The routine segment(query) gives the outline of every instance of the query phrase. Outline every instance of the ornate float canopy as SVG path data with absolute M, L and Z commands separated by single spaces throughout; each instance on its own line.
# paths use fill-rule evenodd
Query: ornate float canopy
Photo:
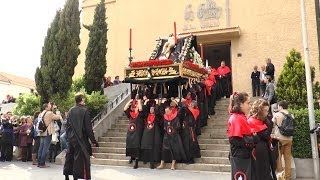
M 125 81 L 129 83 L 149 83 L 162 82 L 179 81 L 183 81 L 189 78 L 200 78 L 208 72 L 203 68 L 203 64 L 202 60 L 200 56 L 196 50 L 196 44 L 194 36 L 189 36 L 184 38 L 180 38 L 178 42 L 177 40 L 171 42 L 170 37 L 167 39 L 161 39 L 157 40 L 157 44 L 155 49 L 152 53 L 148 61 L 133 62 L 128 66 L 130 67 L 125 69 Z

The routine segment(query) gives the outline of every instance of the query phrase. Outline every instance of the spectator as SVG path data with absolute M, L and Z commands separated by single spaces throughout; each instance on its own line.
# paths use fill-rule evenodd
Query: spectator
M 68 138 L 66 130 L 67 128 L 67 122 L 68 112 L 65 112 L 65 113 L 62 118 L 61 132 L 60 132 L 61 134 L 60 139 L 61 151 L 63 151 L 63 150 L 68 148 Z
M 258 70 L 258 66 L 255 65 L 253 69 L 254 69 L 254 70 L 251 75 L 252 83 L 252 87 L 253 97 L 260 96 L 260 72 Z
M 272 59 L 268 58 L 266 60 L 267 65 L 266 68 L 266 75 L 269 75 L 272 79 L 273 80 L 274 80 L 274 76 L 275 68 L 273 64 L 272 65 L 271 60 Z
M 26 117 L 26 123 L 24 123 L 21 127 L 19 132 L 19 136 L 21 152 L 21 158 L 23 162 L 30 161 L 31 161 L 32 157 L 31 155 L 32 149 L 32 142 L 33 138 L 32 129 L 32 118 L 30 117 Z
M 52 134 L 54 133 L 54 125 L 53 121 L 55 120 L 59 120 L 61 116 L 60 115 L 58 110 L 57 112 L 58 114 L 57 115 L 55 114 L 51 111 L 52 107 L 51 103 L 45 103 L 43 106 L 44 110 L 43 111 L 39 116 L 39 117 L 43 118 L 44 121 L 47 128 L 45 131 L 40 133 L 40 145 L 38 153 L 38 167 L 43 168 L 49 167 L 45 164 L 45 162 L 46 156 L 49 149 L 52 138 Z
M 115 80 L 113 81 L 113 85 L 116 85 L 121 83 L 120 79 L 119 81 L 119 76 L 115 76 Z
M 34 113 L 33 130 L 33 135 L 34 145 L 32 151 L 32 165 L 37 165 L 37 161 L 36 161 L 38 153 L 38 151 L 40 144 L 40 133 L 36 130 L 36 126 L 38 122 L 38 117 L 40 113 L 39 111 L 38 111 Z
M 261 95 L 263 96 L 265 94 L 266 84 L 264 81 L 266 73 L 265 69 L 267 68 L 263 65 L 261 66 L 260 77 L 260 83 Z
M 277 98 L 275 92 L 275 87 L 271 77 L 267 75 L 265 79 L 265 83 L 267 84 L 264 96 L 263 96 L 265 100 L 269 103 L 271 107 L 270 108 L 271 113 L 269 114 L 273 114 L 274 112 L 274 108 L 275 110 L 274 104 L 278 103 L 277 102 Z
M 114 85 L 113 84 L 111 81 L 111 77 L 110 76 L 106 77 L 106 75 L 103 80 L 104 82 L 104 88 Z
M 288 103 L 285 101 L 280 101 L 278 104 L 278 111 L 280 112 L 275 113 L 275 114 L 272 120 L 274 123 L 274 138 L 278 140 L 279 140 L 279 155 L 277 163 L 277 172 L 279 173 L 283 171 L 282 162 L 282 156 L 284 156 L 285 166 L 285 172 L 286 180 L 291 180 L 291 159 L 292 153 L 291 151 L 292 147 L 292 143 L 293 137 L 291 136 L 285 136 L 280 133 L 279 126 L 281 126 L 282 122 L 285 118 L 286 117 L 284 116 L 289 114 L 288 110 Z

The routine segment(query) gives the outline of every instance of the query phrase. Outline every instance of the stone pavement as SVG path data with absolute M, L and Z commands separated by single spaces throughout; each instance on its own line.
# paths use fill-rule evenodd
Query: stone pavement
M 200 180 L 230 180 L 230 174 L 226 173 L 203 172 L 190 171 L 178 170 L 174 171 L 170 170 L 153 170 L 144 168 L 140 168 L 135 170 L 129 167 L 100 166 L 96 165 L 91 167 L 92 171 L 91 175 L 93 180 L 142 180 L 146 179 L 159 180 Z M 14 162 L 0 162 L 0 180 L 5 180 L 63 180 L 62 171 L 63 165 L 57 165 L 52 163 L 48 163 L 49 168 L 41 169 L 35 166 L 31 165 L 31 162 L 24 163 L 22 162 L 12 161 Z M 298 179 L 301 180 L 307 180 L 305 179 Z
M 174 171 L 170 170 L 153 170 L 144 168 L 140 168 L 135 170 L 129 167 L 100 166 L 91 166 L 92 170 L 91 174 L 93 180 L 120 180 L 124 179 L 129 180 L 141 180 L 145 179 L 160 180 L 187 180 L 185 179 L 192 180 L 229 180 L 231 176 L 227 173 L 198 172 L 178 170 Z M 48 162 L 49 168 L 41 169 L 35 166 L 31 165 L 31 162 L 24 163 L 22 162 L 12 161 L 14 162 L 0 162 L 0 180 L 9 180 L 13 179 L 18 180 L 63 180 L 62 171 L 63 166 L 54 164 Z

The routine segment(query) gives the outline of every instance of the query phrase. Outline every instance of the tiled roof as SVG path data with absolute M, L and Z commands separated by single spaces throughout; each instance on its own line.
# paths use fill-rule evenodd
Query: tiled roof
M 24 77 L 18 76 L 12 74 L 1 72 L 0 73 L 0 82 L 3 82 L 11 84 L 25 87 L 29 88 L 33 88 L 34 90 L 35 86 L 35 81 Z

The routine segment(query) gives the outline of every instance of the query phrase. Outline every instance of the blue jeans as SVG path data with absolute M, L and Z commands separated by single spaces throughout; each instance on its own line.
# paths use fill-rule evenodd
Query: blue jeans
M 52 135 L 47 135 L 49 136 L 42 136 L 40 139 L 40 146 L 38 152 L 38 165 L 41 166 L 45 165 L 46 156 L 50 146 L 52 138 Z
M 69 144 L 68 143 L 68 139 L 67 134 L 65 131 L 60 137 L 60 138 L 61 151 L 63 151 L 65 149 L 67 149 Z

